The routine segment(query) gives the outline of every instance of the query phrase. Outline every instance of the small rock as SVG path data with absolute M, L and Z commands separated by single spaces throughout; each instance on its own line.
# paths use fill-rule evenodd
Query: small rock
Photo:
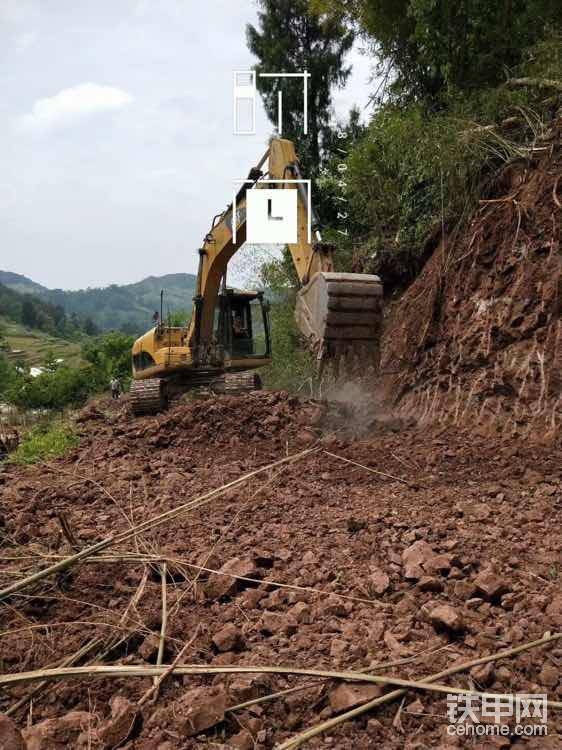
M 139 655 L 146 661 L 149 661 L 157 654 L 159 646 L 160 637 L 153 633 L 151 633 L 145 637 L 143 641 L 138 650 Z
M 463 600 L 467 600 L 472 598 L 476 592 L 476 586 L 472 582 L 465 580 L 459 580 L 454 583 L 453 591 L 455 596 Z
M 241 650 L 244 646 L 244 639 L 239 629 L 233 623 L 228 623 L 213 636 L 212 640 L 219 652 L 224 652 L 234 650 Z
M 482 687 L 488 687 L 494 682 L 495 676 L 495 668 L 493 663 L 490 662 L 485 664 L 475 666 L 470 670 L 470 674 L 477 684 Z
M 289 635 L 295 633 L 298 629 L 298 624 L 292 615 L 266 611 L 261 618 L 259 628 L 261 632 L 267 635 L 271 635 L 281 633 Z
M 427 612 L 430 622 L 438 629 L 445 629 L 454 632 L 461 632 L 464 628 L 464 622 L 460 613 L 450 605 L 444 604 L 442 605 L 432 606 Z
M 307 551 L 304 555 L 302 559 L 303 565 L 316 565 L 317 563 L 317 559 L 315 555 L 310 551 Z
M 411 579 L 418 579 L 424 577 L 424 570 L 421 565 L 426 561 L 436 556 L 431 546 L 426 542 L 422 540 L 418 540 L 402 552 L 402 562 L 404 569 L 404 577 Z
M 337 595 L 331 595 L 326 598 L 320 599 L 317 605 L 318 613 L 323 616 L 346 616 L 347 612 L 346 608 L 342 600 Z
M 382 696 L 382 688 L 374 684 L 357 685 L 346 683 L 339 685 L 329 692 L 329 697 L 330 707 L 334 713 L 338 713 L 363 703 Z
M 384 593 L 388 588 L 390 584 L 389 576 L 384 572 L 379 569 L 375 569 L 368 579 L 368 586 L 370 591 L 379 595 Z
M 45 720 L 24 730 L 22 734 L 27 745 L 27 750 L 53 750 L 53 748 L 73 748 L 73 750 L 85 750 L 87 746 L 89 729 L 94 726 L 96 719 L 92 714 L 82 711 L 72 711 L 61 717 Z
M 417 588 L 421 591 L 435 592 L 436 593 L 443 591 L 443 585 L 442 581 L 437 578 L 428 576 L 424 576 L 419 580 L 417 584 Z
M 330 647 L 330 656 L 335 659 L 340 659 L 346 651 L 348 646 L 347 642 L 341 639 L 332 639 Z
M 248 731 L 244 729 L 237 734 L 232 736 L 228 741 L 229 746 L 236 748 L 239 750 L 253 750 L 254 746 L 254 741 L 252 735 Z
M 266 683 L 261 675 L 244 675 L 238 677 L 230 682 L 228 690 L 232 700 L 232 705 L 252 700 L 260 696 L 260 685 Z
M 548 605 L 546 609 L 546 613 L 556 628 L 562 628 L 562 595 L 554 595 L 551 601 Z
M 489 506 L 485 504 L 475 504 L 473 505 L 467 505 L 463 507 L 464 515 L 473 518 L 477 520 L 486 520 L 491 514 L 491 510 Z
M 423 563 L 423 567 L 426 572 L 431 575 L 435 575 L 441 573 L 447 573 L 451 568 L 451 556 L 444 554 L 436 555 L 430 558 Z
M 150 719 L 150 723 L 159 726 L 165 726 L 184 737 L 190 737 L 195 736 L 223 721 L 227 704 L 227 697 L 223 688 L 212 688 L 202 687 L 192 689 L 183 694 L 180 698 L 168 705 L 156 710 Z
M 314 443 L 317 439 L 315 434 L 311 430 L 305 429 L 301 429 L 296 436 L 296 441 L 302 446 L 308 446 Z
M 126 742 L 136 728 L 140 727 L 141 720 L 141 715 L 137 705 L 134 704 L 123 696 L 115 696 L 111 701 L 111 718 L 103 723 L 99 731 L 99 736 L 102 741 L 104 748 L 111 750 Z
M 490 601 L 499 599 L 504 594 L 508 592 L 510 587 L 505 581 L 505 580 L 496 575 L 491 569 L 487 569 L 480 572 L 474 581 L 477 591 Z
M 0 750 L 26 750 L 26 744 L 19 729 L 17 727 L 13 720 L 4 714 L 0 714 Z
M 405 713 L 411 713 L 416 714 L 423 713 L 425 709 L 424 705 L 419 698 L 415 700 L 405 708 Z
M 205 587 L 206 596 L 211 599 L 218 599 L 224 596 L 231 595 L 239 589 L 240 582 L 235 576 L 239 576 L 251 578 L 256 578 L 258 573 L 254 562 L 248 558 L 236 558 L 230 560 L 222 566 L 218 572 L 211 575 Z
M 298 623 L 306 624 L 310 624 L 312 621 L 311 611 L 309 606 L 303 602 L 297 602 L 294 606 L 289 609 L 288 614 L 294 618 Z
M 551 664 L 545 664 L 540 673 L 538 678 L 539 684 L 551 688 L 555 688 L 559 682 L 560 676 L 560 671 Z

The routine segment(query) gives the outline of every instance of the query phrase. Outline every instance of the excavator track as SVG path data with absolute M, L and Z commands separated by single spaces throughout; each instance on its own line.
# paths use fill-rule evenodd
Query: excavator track
M 153 414 L 163 411 L 167 406 L 167 401 L 165 389 L 165 383 L 162 379 L 154 378 L 153 379 L 137 380 L 133 381 L 130 388 L 131 408 L 135 416 Z
M 213 392 L 228 395 L 234 395 L 256 390 L 261 390 L 262 386 L 262 382 L 258 373 L 254 372 L 242 372 L 238 373 L 229 373 L 215 380 L 211 384 L 211 388 Z

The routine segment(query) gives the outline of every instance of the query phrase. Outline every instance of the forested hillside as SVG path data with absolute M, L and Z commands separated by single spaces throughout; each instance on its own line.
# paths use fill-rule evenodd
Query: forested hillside
M 97 330 L 119 330 L 136 334 L 143 332 L 150 325 L 153 313 L 160 308 L 160 291 L 164 288 L 164 315 L 179 310 L 190 311 L 196 278 L 193 274 L 170 274 L 158 277 L 151 276 L 139 282 L 122 286 L 114 284 L 103 288 L 91 288 L 74 291 L 47 288 L 22 275 L 0 271 L 0 283 L 13 290 L 33 295 L 63 310 L 70 316 L 75 315 L 82 319 L 89 319 Z
M 31 329 L 36 329 L 45 333 L 67 339 L 75 339 L 85 335 L 95 334 L 98 330 L 91 318 L 74 312 L 69 315 L 63 306 L 34 295 L 27 293 L 22 293 L 0 283 L 0 316 Z

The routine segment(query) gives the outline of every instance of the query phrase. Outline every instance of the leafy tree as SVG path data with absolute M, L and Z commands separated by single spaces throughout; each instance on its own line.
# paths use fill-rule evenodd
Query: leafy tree
M 37 327 L 38 318 L 37 311 L 36 307 L 34 303 L 30 298 L 26 298 L 22 303 L 21 312 L 21 322 L 26 326 L 30 328 Z
M 295 73 L 307 70 L 310 75 L 308 86 L 308 137 L 303 134 L 303 97 L 302 86 L 289 79 L 257 77 L 257 84 L 262 96 L 267 115 L 273 123 L 277 123 L 278 92 L 283 91 L 283 136 L 295 141 L 298 156 L 308 176 L 314 176 L 318 171 L 321 161 L 323 148 L 329 133 L 333 88 L 344 85 L 351 71 L 344 63 L 345 56 L 352 46 L 354 37 L 352 30 L 333 16 L 315 16 L 309 12 L 308 0 L 259 0 L 258 27 L 247 25 L 247 39 L 249 48 L 259 61 L 256 69 L 261 73 Z
M 36 377 L 23 376 L 13 383 L 8 393 L 8 400 L 12 403 L 23 408 L 40 409 L 61 409 L 68 405 L 80 405 L 86 401 L 92 389 L 92 376 L 87 368 L 79 369 L 62 366 L 54 372 L 44 372 Z
M 549 25 L 560 26 L 560 5 L 558 0 L 509 0 L 503 3 L 486 0 L 355 0 L 312 0 L 311 7 L 318 13 L 341 21 L 343 17 L 352 22 L 372 41 L 373 51 L 380 62 L 380 74 L 389 76 L 395 95 L 411 99 L 431 99 L 440 104 L 444 93 L 496 85 L 505 79 L 506 71 L 521 62 L 523 50 L 543 37 Z
M 0 353 L 0 399 L 6 399 L 8 393 L 13 386 L 18 376 L 16 369 L 5 356 Z
M 131 351 L 134 340 L 133 336 L 118 332 L 113 332 L 91 339 L 84 343 L 82 349 L 82 355 L 93 367 L 98 385 L 106 387 L 110 379 L 114 376 L 126 381 L 131 377 Z
M 50 348 L 45 354 L 43 363 L 43 367 L 44 371 L 49 372 L 55 372 L 59 368 L 60 364 L 57 360 L 53 351 Z

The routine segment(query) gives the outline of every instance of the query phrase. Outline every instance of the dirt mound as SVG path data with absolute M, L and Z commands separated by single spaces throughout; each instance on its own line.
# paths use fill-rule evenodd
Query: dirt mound
M 174 406 L 168 414 L 133 420 L 125 404 L 96 403 L 80 414 L 81 445 L 65 457 L 36 467 L 3 466 L 0 472 L 0 511 L 3 539 L 0 580 L 9 584 L 81 548 L 177 507 L 320 440 L 316 451 L 263 473 L 167 523 L 27 588 L 0 605 L 0 671 L 12 673 L 55 665 L 153 665 L 157 662 L 163 619 L 163 578 L 167 601 L 163 662 L 170 664 L 183 648 L 182 663 L 219 666 L 257 665 L 358 670 L 376 664 L 375 673 L 413 679 L 539 637 L 562 626 L 559 575 L 562 502 L 562 452 L 556 447 L 547 452 L 508 438 L 501 442 L 449 428 L 393 429 L 355 440 L 325 429 L 326 405 L 296 401 L 283 392 L 212 398 Z M 184 750 L 212 747 L 269 749 L 308 727 L 388 691 L 385 687 L 273 674 L 175 675 L 169 676 L 155 696 L 136 707 L 152 684 L 151 678 L 66 679 L 44 685 L 25 683 L 0 692 L 0 711 L 9 710 L 31 748 L 123 746 L 129 750 Z M 331 731 L 309 746 L 338 748 L 415 747 L 421 733 L 428 748 L 446 741 L 445 698 L 424 693 L 408 697 L 398 720 L 392 703 Z M 450 684 L 465 688 L 469 681 L 494 691 L 545 692 L 562 698 L 559 669 L 560 649 L 551 646 L 450 679 Z M 277 698 L 228 712 L 233 706 L 293 688 Z M 549 738 L 559 743 L 558 714 L 549 715 Z M 33 697 L 32 726 L 28 726 L 29 698 Z M 3 727 L 15 736 L 16 727 L 4 721 Z
M 477 424 L 488 430 L 542 437 L 559 434 L 562 415 L 562 256 L 560 242 L 562 152 L 559 132 L 548 145 L 548 155 L 539 163 L 523 162 L 506 167 L 460 237 L 446 237 L 419 276 L 388 315 L 382 350 L 385 392 L 400 413 L 411 414 L 426 423 Z

